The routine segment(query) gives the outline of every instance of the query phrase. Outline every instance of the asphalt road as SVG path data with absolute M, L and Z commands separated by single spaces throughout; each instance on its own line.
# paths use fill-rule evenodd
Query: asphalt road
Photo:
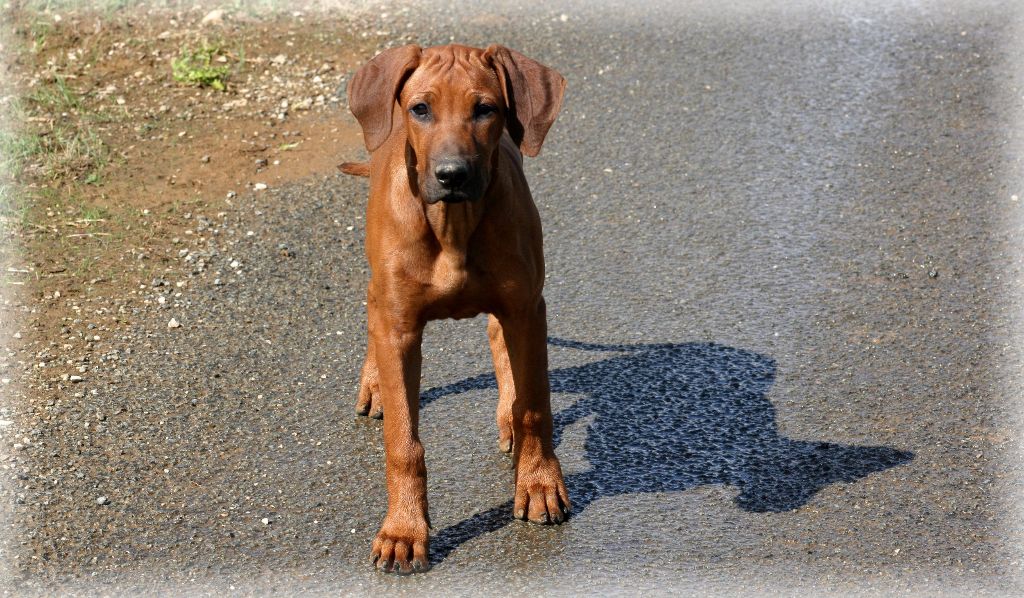
M 658 3 L 623 6 L 549 2 L 540 6 L 456 8 L 438 3 L 390 13 L 379 26 L 418 42 L 504 43 L 561 70 L 570 82 L 566 105 L 540 157 L 527 166 L 545 226 L 551 366 L 560 454 L 577 511 L 567 525 L 542 527 L 511 521 L 508 459 L 496 451 L 495 394 L 483 319 L 429 325 L 424 350 L 422 423 L 434 530 L 431 573 L 401 579 L 372 571 L 368 550 L 385 508 L 380 422 L 354 417 L 352 406 L 363 348 L 366 269 L 361 249 L 366 181 L 334 175 L 248 197 L 240 210 L 212 220 L 207 271 L 190 279 L 194 260 L 168 279 L 192 281 L 179 298 L 176 286 L 148 288 L 169 301 L 142 314 L 119 354 L 49 407 L 37 445 L 23 457 L 29 494 L 14 508 L 20 557 L 12 590 L 22 593 L 313 594 L 739 593 L 1008 595 L 1021 592 L 1020 439 L 1022 270 L 1020 185 L 1021 15 L 1010 2 L 735 5 Z

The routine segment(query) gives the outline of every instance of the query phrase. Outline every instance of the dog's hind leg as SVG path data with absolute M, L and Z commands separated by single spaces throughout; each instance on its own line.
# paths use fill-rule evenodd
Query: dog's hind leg
M 374 345 L 372 339 L 368 343 L 366 355 L 361 375 L 355 410 L 358 415 L 369 416 L 375 419 L 383 419 L 383 405 L 380 397 L 379 376 L 375 355 Z
M 501 325 L 495 315 L 490 315 L 488 319 L 488 337 L 494 365 L 499 397 L 496 414 L 496 418 L 498 430 L 498 445 L 500 450 L 507 453 L 511 452 L 513 447 L 512 418 L 512 408 L 515 398 L 515 389 L 509 357 Z
M 383 419 L 383 407 L 380 397 L 378 373 L 377 365 L 373 353 L 372 344 L 368 349 L 366 358 L 363 366 L 355 410 L 358 415 L 368 415 L 374 419 Z

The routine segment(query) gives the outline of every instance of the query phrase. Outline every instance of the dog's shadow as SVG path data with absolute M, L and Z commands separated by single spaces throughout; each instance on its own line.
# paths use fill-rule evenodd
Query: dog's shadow
M 557 446 L 565 429 L 579 419 L 594 416 L 587 428 L 583 454 L 592 468 L 565 478 L 576 516 L 599 498 L 629 493 L 682 491 L 704 484 L 728 484 L 740 490 L 734 500 L 737 507 L 750 512 L 781 512 L 801 507 L 820 489 L 834 482 L 850 482 L 911 460 L 913 453 L 882 446 L 854 446 L 786 439 L 778 434 L 774 408 L 766 396 L 775 378 L 774 360 L 756 353 L 711 343 L 628 345 L 597 345 L 551 338 L 548 344 L 584 350 L 613 352 L 617 355 L 581 366 L 551 370 L 551 392 L 585 395 L 568 408 L 554 415 L 554 439 Z M 441 562 L 458 546 L 483 534 L 495 531 L 511 522 L 511 500 L 440 531 L 431 541 L 432 561 Z M 474 389 L 496 389 L 495 377 L 488 373 L 424 392 L 420 401 L 423 407 L 440 398 Z

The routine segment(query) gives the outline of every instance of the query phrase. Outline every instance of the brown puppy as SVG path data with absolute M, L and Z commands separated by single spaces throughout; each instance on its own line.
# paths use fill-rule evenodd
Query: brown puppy
M 556 72 L 510 49 L 494 45 L 485 50 L 455 45 L 424 49 L 410 45 L 382 52 L 358 71 L 347 88 L 351 109 L 362 127 L 370 164 L 342 164 L 342 171 L 371 178 L 367 213 L 366 252 L 372 272 L 367 296 L 369 341 L 356 408 L 359 414 L 383 418 L 389 507 L 373 546 L 373 559 L 381 570 L 409 573 L 429 568 L 425 453 L 417 434 L 422 331 L 427 320 L 489 314 L 488 333 L 499 390 L 497 417 L 500 448 L 513 452 L 515 467 L 514 516 L 540 523 L 561 523 L 570 506 L 559 462 L 553 451 L 546 345 L 546 325 L 541 224 L 522 169 L 522 154 L 536 156 L 560 108 L 566 81 Z

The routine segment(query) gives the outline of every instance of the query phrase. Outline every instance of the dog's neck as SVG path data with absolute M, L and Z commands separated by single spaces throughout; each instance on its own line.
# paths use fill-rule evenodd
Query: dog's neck
M 424 204 L 426 219 L 439 245 L 442 253 L 457 261 L 465 262 L 470 240 L 481 220 L 485 211 L 486 197 L 478 201 L 455 203 L 438 202 L 433 204 Z

